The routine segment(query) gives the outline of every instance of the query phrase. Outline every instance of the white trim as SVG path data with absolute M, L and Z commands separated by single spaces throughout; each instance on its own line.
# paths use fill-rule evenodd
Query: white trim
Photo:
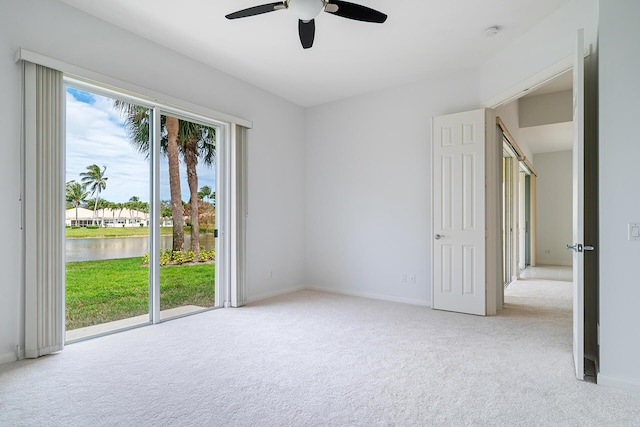
M 431 301 L 401 297 L 397 297 L 381 294 L 366 292 L 350 291 L 333 288 L 328 288 L 312 286 L 308 286 L 303 289 L 317 291 L 350 296 L 370 299 L 407 304 L 421 306 L 431 308 Z
M 495 316 L 498 310 L 502 310 L 503 306 L 500 291 L 503 287 L 501 278 L 502 264 L 501 250 L 501 219 L 500 215 L 501 209 L 501 172 L 500 167 L 502 138 L 498 139 L 495 109 L 485 109 L 485 130 L 486 134 L 485 143 L 485 225 L 486 229 L 485 260 L 485 270 L 486 316 Z
M 197 117 L 220 120 L 226 122 L 236 123 L 251 129 L 254 125 L 251 121 L 211 109 L 182 99 L 176 98 L 115 78 L 43 55 L 20 47 L 15 54 L 15 62 L 22 60 L 45 66 L 63 72 L 66 76 L 71 77 L 78 82 L 86 85 L 101 88 L 101 92 L 105 94 L 112 93 L 120 94 L 119 99 L 124 95 L 136 103 L 147 106 L 161 106 L 162 110 L 171 113 L 178 112 L 189 113 L 191 117 Z
M 256 296 L 253 296 L 247 300 L 247 303 L 252 303 L 280 296 L 285 295 L 296 292 L 307 290 L 312 290 L 314 289 L 306 286 L 299 286 L 297 287 L 289 288 L 276 291 L 260 294 Z
M 431 308 L 431 301 L 425 300 L 397 297 L 380 294 L 364 292 L 347 291 L 334 288 L 328 288 L 309 285 L 303 285 L 276 291 L 262 294 L 248 298 L 248 303 L 253 303 L 267 299 L 297 292 L 308 290 L 356 297 L 392 302 L 421 306 Z
M 573 68 L 574 60 L 573 54 L 539 72 L 519 83 L 491 98 L 487 100 L 483 103 L 483 107 L 493 109 L 520 98 L 528 92 L 532 91 L 547 83 L 559 75 Z M 588 57 L 591 53 L 591 44 L 585 46 L 584 51 L 584 58 Z
M 608 376 L 599 373 L 597 376 L 597 383 L 602 386 L 625 390 L 640 393 L 640 382 Z
M 573 67 L 573 55 L 572 55 L 539 72 L 488 100 L 483 103 L 484 107 L 493 109 L 515 100 L 543 85 L 557 76 Z
M 18 360 L 16 354 L 13 352 L 7 352 L 9 353 L 0 354 L 0 365 L 17 361 Z

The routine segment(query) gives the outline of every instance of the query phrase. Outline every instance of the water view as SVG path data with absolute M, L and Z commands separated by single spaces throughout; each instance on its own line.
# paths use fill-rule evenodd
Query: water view
M 112 259 L 121 258 L 142 257 L 149 249 L 150 239 L 146 236 L 133 236 L 129 237 L 99 238 L 88 238 L 66 239 L 65 251 L 66 255 L 66 261 L 71 262 Z M 215 239 L 213 234 L 200 234 L 200 246 L 206 250 L 210 250 L 215 249 Z M 160 242 L 161 250 L 172 249 L 172 235 L 163 235 Z M 188 235 L 185 236 L 185 248 L 190 247 L 191 237 Z

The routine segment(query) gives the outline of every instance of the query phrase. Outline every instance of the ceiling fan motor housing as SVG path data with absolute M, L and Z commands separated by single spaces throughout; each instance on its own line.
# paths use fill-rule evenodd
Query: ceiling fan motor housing
M 315 18 L 324 8 L 325 4 L 325 0 L 287 0 L 287 8 L 295 14 L 297 18 L 303 21 L 309 21 Z

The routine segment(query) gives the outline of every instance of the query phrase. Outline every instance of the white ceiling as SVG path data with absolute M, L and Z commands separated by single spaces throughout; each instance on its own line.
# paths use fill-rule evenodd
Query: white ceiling
M 264 89 L 302 106 L 312 106 L 414 81 L 429 76 L 446 73 L 452 70 L 478 66 L 510 42 L 570 0 L 395 0 L 352 0 L 356 3 L 376 9 L 389 15 L 385 24 L 375 24 L 353 21 L 322 12 L 316 19 L 316 35 L 313 49 L 303 50 L 298 39 L 297 19 L 289 9 L 231 21 L 224 18 L 225 14 L 275 0 L 60 0 L 68 4 Z M 495 37 L 484 37 L 483 30 L 496 24 L 502 30 Z
M 529 147 L 533 154 L 537 154 L 569 150 L 573 149 L 573 122 L 560 123 L 538 126 L 522 128 L 519 129 L 519 136 Z

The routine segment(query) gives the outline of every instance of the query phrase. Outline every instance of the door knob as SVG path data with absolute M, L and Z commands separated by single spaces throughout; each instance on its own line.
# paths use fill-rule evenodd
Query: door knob
M 572 246 L 568 245 L 567 243 L 566 248 L 566 249 L 575 251 L 576 252 L 582 252 L 583 250 L 583 245 L 577 243 Z
M 590 245 L 574 244 L 573 246 L 567 245 L 566 244 L 566 249 L 568 249 L 573 250 L 577 252 L 590 251 L 594 251 L 595 247 Z
M 436 240 L 440 240 L 442 238 L 446 236 L 439 234 L 437 234 L 434 236 Z

